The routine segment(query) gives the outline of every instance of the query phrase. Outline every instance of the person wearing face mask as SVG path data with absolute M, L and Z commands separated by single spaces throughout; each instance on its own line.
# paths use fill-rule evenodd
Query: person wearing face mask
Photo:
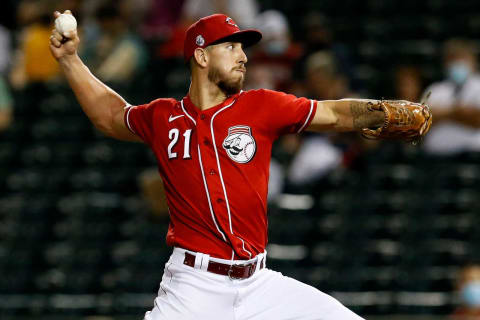
M 477 71 L 477 62 L 475 46 L 467 40 L 453 39 L 446 42 L 444 49 L 444 67 L 446 79 L 431 85 L 425 90 L 424 99 L 431 92 L 427 102 L 431 108 L 435 120 L 432 128 L 424 143 L 425 150 L 431 154 L 448 156 L 468 152 L 480 152 L 480 75 Z
M 458 282 L 458 291 L 461 304 L 454 312 L 451 317 L 452 320 L 474 320 L 480 319 L 480 264 L 471 264 L 461 270 Z
M 292 91 L 292 69 L 302 53 L 301 47 L 291 39 L 289 23 L 285 15 L 279 11 L 275 10 L 268 10 L 259 14 L 256 18 L 255 27 L 262 32 L 263 36 L 262 41 L 251 53 L 249 60 L 249 76 L 247 76 L 246 87 L 252 89 L 256 89 L 261 87 L 276 90 Z

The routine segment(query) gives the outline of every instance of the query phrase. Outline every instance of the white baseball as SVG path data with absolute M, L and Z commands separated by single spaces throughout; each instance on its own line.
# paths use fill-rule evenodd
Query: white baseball
M 245 146 L 243 152 L 244 150 L 244 155 L 247 160 L 250 159 L 255 151 L 255 144 L 252 142 L 248 142 Z
M 58 32 L 64 36 L 66 32 L 71 32 L 77 29 L 77 22 L 74 16 L 70 14 L 62 14 L 56 18 L 55 23 L 55 28 Z

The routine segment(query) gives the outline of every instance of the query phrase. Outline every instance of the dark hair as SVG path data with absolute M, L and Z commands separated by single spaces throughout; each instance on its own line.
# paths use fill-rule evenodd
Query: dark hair
M 476 51 L 476 47 L 474 43 L 470 40 L 466 39 L 454 38 L 445 42 L 444 47 L 444 56 L 446 57 L 461 53 L 462 54 L 468 54 L 474 56 L 475 56 Z
M 194 61 L 193 62 L 194 57 L 192 56 L 186 63 L 186 67 L 187 67 L 190 73 L 192 73 Z

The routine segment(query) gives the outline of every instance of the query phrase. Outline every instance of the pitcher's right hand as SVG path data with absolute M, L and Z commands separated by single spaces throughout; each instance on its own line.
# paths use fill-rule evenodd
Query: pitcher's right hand
M 73 56 L 77 54 L 78 47 L 80 40 L 77 34 L 77 30 L 65 34 L 65 37 L 60 34 L 56 29 L 53 29 L 50 38 L 50 49 L 53 56 L 56 60 L 60 60 L 69 56 Z M 59 11 L 55 11 L 53 15 L 56 18 L 61 15 Z M 67 14 L 71 14 L 71 10 L 67 10 L 63 13 Z

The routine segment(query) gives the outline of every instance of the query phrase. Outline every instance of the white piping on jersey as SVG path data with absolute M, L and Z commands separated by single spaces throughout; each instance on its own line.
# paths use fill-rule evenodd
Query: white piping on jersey
M 219 113 L 233 105 L 236 101 L 235 99 L 233 102 L 217 111 L 213 116 L 212 116 L 210 125 L 212 140 L 213 145 L 216 157 L 219 174 L 224 194 L 228 214 L 230 231 L 233 236 L 233 232 L 231 219 L 231 215 L 229 203 L 227 194 L 220 165 L 219 157 L 216 145 L 213 127 L 213 122 L 215 118 Z M 252 254 L 243 246 L 243 250 L 248 253 L 251 258 Z M 243 244 L 243 240 L 241 238 L 242 242 Z
M 137 134 L 132 128 L 129 121 L 129 114 L 133 107 L 129 104 L 127 104 L 124 109 L 125 109 L 129 108 L 128 109 L 126 117 L 127 126 L 129 130 L 133 133 L 137 135 Z
M 201 158 L 201 154 L 200 149 L 198 144 L 197 146 L 198 150 L 198 154 L 199 162 L 203 180 L 206 193 L 208 201 L 209 207 L 212 217 L 212 219 L 218 231 L 222 236 L 222 237 L 226 243 L 227 241 L 225 235 L 220 229 L 216 221 L 212 206 L 208 188 L 206 181 L 205 175 L 204 173 L 203 166 Z
M 304 128 L 308 122 L 313 111 L 314 104 L 314 100 L 311 100 L 311 104 L 309 113 L 306 119 L 304 124 L 302 126 L 297 132 L 298 133 L 300 133 Z
M 192 116 L 190 116 L 184 107 L 183 100 L 182 98 L 181 103 L 181 107 L 183 111 L 187 116 L 189 118 L 191 119 L 189 120 L 193 120 L 192 121 L 196 126 L 196 121 L 194 120 Z
M 245 245 L 244 240 L 237 236 L 237 238 L 241 240 L 242 242 L 242 246 L 243 250 L 249 254 L 249 258 L 253 257 L 252 256 L 251 252 L 249 252 L 249 251 L 245 249 Z

